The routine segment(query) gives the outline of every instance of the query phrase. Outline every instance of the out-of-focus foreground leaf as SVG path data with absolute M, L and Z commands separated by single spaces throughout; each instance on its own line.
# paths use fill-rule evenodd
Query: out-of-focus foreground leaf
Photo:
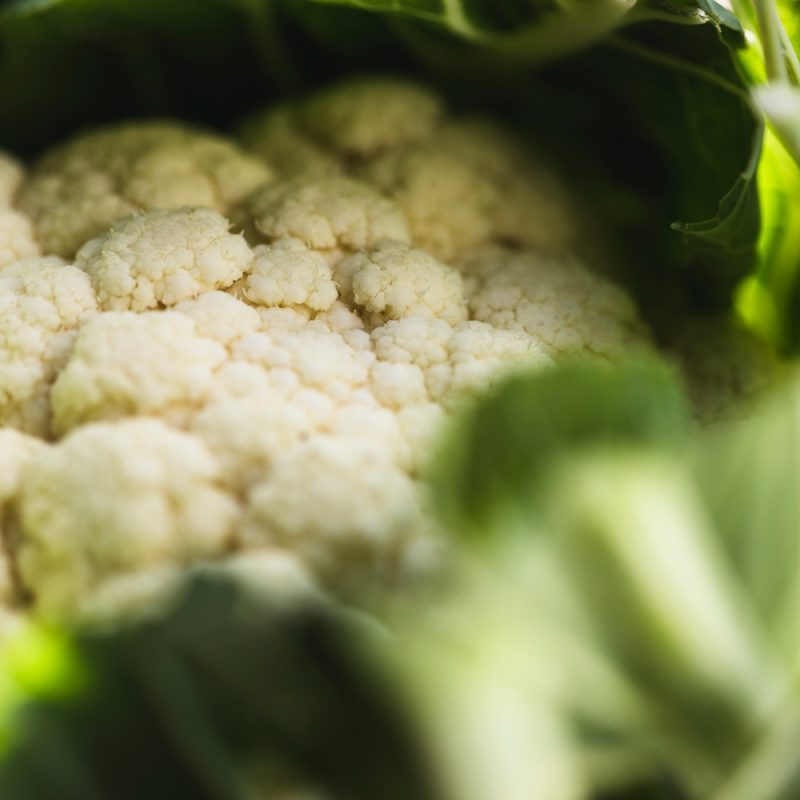
M 29 701 L 7 723 L 12 735 L 0 762 L 0 796 L 17 800 L 96 800 L 122 798 L 243 800 L 278 797 L 281 787 L 310 787 L 334 798 L 436 798 L 424 763 L 402 713 L 385 687 L 360 658 L 350 625 L 317 605 L 277 606 L 220 574 L 195 578 L 176 608 L 158 618 L 113 632 L 77 634 L 73 651 L 86 678 L 81 692 Z

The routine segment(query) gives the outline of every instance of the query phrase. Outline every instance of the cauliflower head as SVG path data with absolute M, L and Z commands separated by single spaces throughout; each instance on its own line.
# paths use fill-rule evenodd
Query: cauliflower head
M 275 107 L 248 122 L 242 134 L 254 156 L 224 137 L 163 120 L 128 123 L 85 133 L 45 155 L 27 175 L 0 155 L 0 604 L 47 614 L 103 618 L 161 599 L 190 564 L 235 564 L 255 581 L 283 582 L 355 599 L 364 580 L 388 586 L 431 571 L 444 551 L 420 481 L 442 424 L 465 399 L 486 390 L 512 371 L 554 369 L 567 352 L 613 359 L 650 342 L 629 296 L 569 254 L 577 219 L 568 193 L 530 149 L 493 122 L 449 115 L 439 97 L 425 87 L 386 76 L 351 80 Z
M 271 177 L 271 171 L 262 161 L 248 154 L 224 138 L 174 122 L 131 122 L 89 132 L 46 154 L 24 182 L 19 195 L 20 208 L 32 218 L 37 237 L 44 251 L 71 258 L 84 243 L 107 230 L 114 221 L 135 211 L 186 206 L 205 206 L 226 213 L 243 198 Z

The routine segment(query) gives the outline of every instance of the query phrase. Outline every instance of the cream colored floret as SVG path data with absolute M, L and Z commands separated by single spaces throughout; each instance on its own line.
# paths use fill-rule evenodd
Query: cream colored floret
M 257 311 L 247 304 L 238 300 L 230 294 L 218 291 L 211 291 L 193 300 L 184 301 L 175 306 L 173 310 L 189 316 L 194 322 L 198 335 L 214 340 L 227 347 L 231 347 L 238 340 L 259 330 L 262 323 Z
M 417 369 L 424 375 L 424 385 L 429 399 L 446 405 L 467 393 L 488 388 L 510 370 L 521 367 L 539 368 L 551 365 L 552 361 L 541 342 L 522 331 L 507 331 L 477 321 L 466 321 L 454 327 L 437 318 L 411 317 L 398 321 L 393 321 L 374 330 L 372 336 L 377 361 L 372 370 L 373 391 L 384 402 L 399 405 L 403 396 L 395 385 L 407 388 L 400 380 L 400 374 L 408 374 L 409 384 L 418 385 Z M 408 398 L 412 404 L 423 402 L 426 398 L 418 395 Z
M 4 209 L 13 205 L 16 194 L 23 178 L 23 169 L 19 162 L 8 154 L 0 150 L 0 209 Z
M 346 80 L 322 90 L 299 104 L 296 113 L 300 127 L 317 140 L 343 156 L 365 157 L 423 139 L 433 132 L 443 114 L 442 101 L 426 87 L 398 78 L 371 76 Z
M 22 489 L 19 508 L 22 536 L 18 562 L 20 576 L 42 612 L 62 616 L 110 577 L 170 563 L 182 563 L 223 553 L 230 545 L 238 506 L 222 489 L 219 465 L 198 438 L 172 429 L 159 420 L 138 419 L 89 425 L 39 454 L 28 467 Z
M 370 249 L 345 258 L 337 267 L 336 275 L 345 297 L 351 296 L 354 304 L 369 313 L 372 324 L 379 325 L 389 319 L 400 319 L 410 316 L 426 316 L 454 324 L 467 319 L 467 310 L 463 292 L 462 277 L 458 270 L 442 263 L 424 251 L 399 242 L 385 241 Z
M 287 177 L 305 176 L 330 177 L 347 171 L 351 159 L 362 159 L 421 140 L 431 135 L 438 125 L 443 113 L 441 100 L 427 88 L 401 79 L 378 76 L 350 79 L 321 90 L 307 99 L 270 108 L 245 120 L 240 127 L 240 137 L 247 148 L 258 155 L 281 175 Z
M 405 540 L 418 514 L 419 503 L 413 483 L 380 449 L 364 445 L 357 447 L 351 442 L 334 437 L 317 437 L 287 451 L 276 462 L 270 478 L 254 488 L 251 494 L 241 532 L 244 544 L 254 547 L 267 545 L 285 547 L 326 578 L 340 583 L 347 572 L 387 567 Z
M 638 347 L 644 347 L 649 339 L 630 296 L 608 280 L 591 272 L 576 260 L 552 258 L 530 251 L 520 253 L 491 249 L 467 262 L 465 269 L 472 277 L 467 282 L 471 315 L 475 319 L 488 322 L 500 329 L 524 331 L 542 343 L 553 356 L 577 353 L 584 353 L 613 358 Z
M 26 471 L 30 463 L 46 446 L 40 439 L 26 435 L 13 429 L 0 428 L 0 609 L 13 603 L 17 600 L 9 556 L 9 544 L 13 549 L 16 531 L 11 530 L 10 514 L 12 502 L 16 499 Z
M 163 209 L 127 217 L 116 222 L 108 232 L 86 243 L 77 254 L 74 264 L 88 273 L 96 290 L 98 303 L 102 309 L 139 311 L 176 304 L 215 289 L 226 288 L 240 278 L 253 259 L 253 253 L 241 234 L 230 234 L 228 220 L 213 209 L 200 207 L 186 207 L 175 209 Z
M 0 269 L 18 260 L 39 255 L 39 248 L 34 236 L 33 227 L 29 218 L 23 214 L 9 208 L 0 207 Z
M 204 400 L 211 386 L 215 372 L 227 358 L 223 345 L 197 334 L 194 322 L 186 315 L 176 312 L 106 312 L 91 319 L 79 331 L 70 358 L 54 384 L 51 396 L 54 429 L 58 435 L 91 421 L 116 419 L 132 415 L 157 415 L 179 423 Z
M 188 206 L 208 206 L 225 214 L 243 198 L 271 177 L 269 169 L 259 160 L 224 138 L 172 122 L 133 122 L 91 131 L 51 151 L 35 166 L 21 190 L 20 205 L 33 219 L 38 239 L 46 252 L 71 257 L 86 242 L 106 230 L 115 220 L 136 210 Z
M 354 390 L 367 385 L 370 367 L 374 358 L 371 351 L 356 350 L 349 345 L 342 336 L 320 324 L 312 323 L 301 329 L 289 331 L 277 330 L 270 333 L 255 334 L 239 341 L 233 351 L 234 358 L 257 364 L 270 371 L 276 382 L 283 381 L 290 391 L 300 387 L 316 390 L 331 401 L 338 403 L 346 401 Z
M 408 228 L 404 215 L 397 205 L 366 184 L 350 178 L 335 178 L 306 178 L 277 182 L 266 186 L 249 197 L 244 207 L 245 214 L 259 233 L 270 242 L 287 236 L 299 239 L 312 249 L 334 254 L 341 250 L 361 250 L 384 238 L 409 242 Z
M 237 397 L 223 397 L 205 407 L 192 422 L 192 429 L 202 438 L 221 464 L 226 484 L 239 492 L 266 478 L 275 459 L 292 446 L 309 437 L 315 428 L 314 421 L 304 408 L 274 390 L 263 390 Z
M 0 271 L 0 425 L 7 425 L 44 438 L 49 434 L 49 397 L 51 384 L 69 354 L 77 326 L 96 310 L 94 293 L 88 278 L 81 270 L 65 264 L 56 257 L 22 260 Z
M 393 151 L 370 162 L 360 171 L 359 176 L 395 200 L 406 216 L 414 244 L 444 261 L 449 261 L 477 246 L 491 240 L 494 230 L 493 224 L 504 197 L 489 178 L 435 142 L 431 142 Z
M 236 294 L 251 304 L 265 306 L 304 306 L 317 312 L 330 309 L 339 296 L 330 265 L 318 252 L 310 249 L 298 239 L 282 238 L 269 245 L 260 245 L 255 248 L 253 262 L 247 274 L 235 287 Z

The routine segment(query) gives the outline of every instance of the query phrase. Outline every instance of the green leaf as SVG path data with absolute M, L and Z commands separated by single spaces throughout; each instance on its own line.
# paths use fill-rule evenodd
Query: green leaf
M 15 740 L 0 760 L 0 796 L 17 800 L 148 800 L 237 800 L 270 795 L 269 786 L 258 786 L 259 765 L 271 777 L 317 788 L 329 796 L 350 800 L 373 798 L 430 800 L 437 796 L 402 709 L 360 653 L 361 632 L 353 623 L 316 604 L 297 603 L 292 608 L 244 588 L 219 569 L 197 575 L 179 604 L 161 617 L 111 632 L 77 634 L 73 642 L 90 680 L 79 695 L 39 700 L 23 706 L 14 719 Z
M 657 362 L 635 362 L 611 365 L 597 362 L 576 362 L 551 371 L 513 377 L 459 418 L 450 429 L 433 470 L 432 478 L 439 511 L 451 528 L 485 536 L 511 517 L 527 517 L 541 502 L 540 495 L 562 459 L 586 449 L 608 444 L 669 446 L 681 441 L 689 423 L 685 400 L 671 374 Z

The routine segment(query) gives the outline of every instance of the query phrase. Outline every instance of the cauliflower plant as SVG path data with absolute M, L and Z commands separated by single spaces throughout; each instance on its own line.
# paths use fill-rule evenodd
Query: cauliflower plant
M 653 345 L 630 297 L 571 251 L 580 218 L 566 188 L 513 134 L 483 119 L 453 117 L 431 90 L 395 79 L 363 77 L 265 111 L 241 129 L 250 154 L 232 140 L 167 122 L 135 122 L 86 133 L 46 154 L 26 175 L 15 162 L 0 156 L 0 607 L 57 615 L 113 616 L 160 596 L 188 564 L 213 561 L 239 564 L 254 581 L 314 585 L 321 591 L 347 595 L 370 583 L 394 585 L 434 571 L 442 554 L 421 478 L 438 433 L 452 409 L 515 369 L 557 369 L 560 361 L 575 354 L 610 359 Z

